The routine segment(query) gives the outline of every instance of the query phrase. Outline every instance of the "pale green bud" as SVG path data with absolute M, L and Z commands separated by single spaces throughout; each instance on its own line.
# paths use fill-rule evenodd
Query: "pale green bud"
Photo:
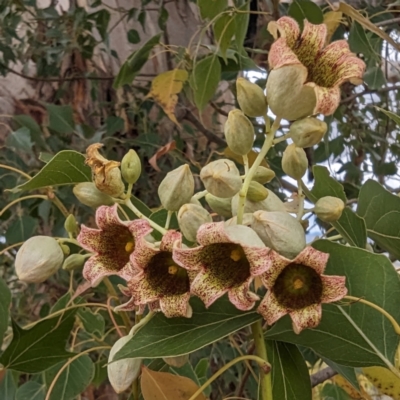
M 269 192 L 264 186 L 259 183 L 255 181 L 251 181 L 249 187 L 247 194 L 247 197 L 250 201 L 257 202 L 265 200 L 268 196 Z
M 115 203 L 112 197 L 104 193 L 97 189 L 96 185 L 92 182 L 83 182 L 74 186 L 73 191 L 74 194 L 81 203 L 90 207 L 96 208 L 103 205 L 111 205 Z
M 225 136 L 228 146 L 234 153 L 242 156 L 248 154 L 252 148 L 254 141 L 254 129 L 252 124 L 250 120 L 245 116 L 243 112 L 237 109 L 235 109 L 229 112 L 227 120 L 224 127 L 224 132 Z
M 173 211 L 178 211 L 183 204 L 189 203 L 194 193 L 194 179 L 190 169 L 189 165 L 185 164 L 168 173 L 161 183 L 158 189 L 158 193 L 161 203 L 166 210 Z
M 184 355 L 172 357 L 165 357 L 164 356 L 163 361 L 170 366 L 178 368 L 182 367 L 188 362 L 189 358 L 189 354 L 186 354 Z
M 258 210 L 271 211 L 286 211 L 285 205 L 276 194 L 271 191 L 269 191 L 267 198 L 262 201 L 254 202 L 246 199 L 245 203 L 244 212 L 247 213 L 253 213 Z M 239 200 L 239 193 L 232 198 L 232 213 L 235 217 L 237 215 L 237 211 Z
M 64 226 L 64 227 L 67 232 L 68 233 L 73 235 L 77 234 L 78 230 L 78 226 L 76 222 L 76 220 L 73 214 L 69 214 L 65 221 Z
M 253 214 L 253 219 L 252 228 L 262 240 L 266 246 L 271 248 L 287 258 L 292 259 L 296 257 L 306 246 L 305 232 L 302 226 L 298 220 L 286 212 L 274 212 L 258 211 Z
M 201 225 L 205 223 L 212 222 L 212 218 L 208 211 L 201 206 L 191 203 L 187 203 L 182 206 L 179 210 L 177 218 L 181 231 L 185 238 L 192 242 L 196 241 L 197 232 Z
M 224 198 L 230 198 L 240 191 L 242 184 L 242 180 L 239 171 L 233 161 L 226 159 L 220 159 L 212 162 L 203 167 L 200 173 L 200 177 L 207 191 L 217 197 Z
M 65 257 L 68 257 L 70 255 L 70 251 L 71 251 L 69 246 L 65 244 L 61 243 L 59 243 L 59 245 Z
M 319 199 L 315 204 L 314 211 L 318 218 L 325 222 L 332 222 L 336 221 L 340 218 L 345 207 L 345 203 L 339 198 L 330 196 L 326 196 Z
M 244 113 L 250 117 L 260 117 L 265 115 L 268 107 L 266 98 L 262 89 L 257 85 L 249 81 L 244 78 L 238 78 L 236 82 L 237 96 L 237 100 L 241 109 Z
M 117 340 L 114 344 L 110 351 L 107 368 L 108 377 L 111 385 L 117 394 L 121 393 L 130 387 L 135 379 L 139 376 L 141 365 L 142 360 L 138 358 L 128 358 L 112 362 L 115 355 L 134 335 L 127 335 Z
M 324 122 L 312 117 L 295 121 L 291 126 L 289 132 L 294 143 L 297 147 L 306 148 L 314 146 L 320 142 L 327 131 L 327 124 Z
M 230 218 L 232 217 L 231 203 L 232 199 L 230 198 L 220 198 L 208 193 L 205 197 L 205 199 L 208 204 L 212 210 L 213 211 L 219 215 L 223 217 Z
M 61 266 L 64 258 L 63 252 L 59 244 L 54 238 L 46 236 L 34 236 L 27 240 L 20 248 L 17 253 L 15 261 L 15 270 L 19 279 L 27 283 L 39 283 L 43 282 L 51 276 L 56 273 Z
M 261 184 L 265 184 L 269 182 L 273 179 L 275 178 L 275 172 L 272 170 L 268 168 L 262 166 L 258 166 L 252 179 L 252 180 L 257 182 Z
M 72 254 L 65 259 L 63 265 L 62 264 L 62 269 L 69 271 L 82 268 L 87 258 L 81 254 Z
M 121 162 L 121 171 L 123 179 L 129 184 L 133 184 L 137 181 L 140 176 L 141 172 L 141 162 L 139 157 L 135 150 L 130 149 L 123 158 Z
M 298 147 L 294 144 L 288 145 L 283 153 L 282 162 L 282 168 L 285 173 L 292 178 L 297 180 L 302 178 L 306 172 L 308 167 L 308 162 L 307 157 L 305 152 L 303 148 Z

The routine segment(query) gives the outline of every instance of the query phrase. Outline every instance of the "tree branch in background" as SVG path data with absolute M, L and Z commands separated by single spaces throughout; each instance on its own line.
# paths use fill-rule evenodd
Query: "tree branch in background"
M 375 90 L 370 90 L 368 89 L 364 91 L 359 93 L 355 93 L 352 95 L 348 97 L 341 100 L 341 104 L 344 104 L 352 101 L 357 98 L 367 94 L 379 93 L 383 93 L 391 91 L 400 90 L 400 85 L 396 85 L 392 86 L 388 86 L 384 88 Z
M 310 376 L 311 384 L 312 387 L 314 387 L 321 383 L 322 383 L 327 380 L 338 374 L 338 373 L 331 368 L 327 367 Z

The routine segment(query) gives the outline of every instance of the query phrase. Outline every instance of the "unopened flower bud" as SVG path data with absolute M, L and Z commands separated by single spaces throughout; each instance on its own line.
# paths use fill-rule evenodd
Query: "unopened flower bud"
M 252 228 L 258 235 L 266 245 L 285 257 L 292 259 L 296 257 L 306 246 L 305 232 L 302 226 L 298 220 L 286 212 L 274 212 L 258 211 L 253 214 L 253 219 Z
M 185 238 L 192 242 L 196 241 L 197 232 L 201 225 L 205 223 L 212 222 L 212 218 L 208 211 L 201 206 L 191 203 L 187 203 L 180 208 L 177 216 L 180 229 Z
M 72 254 L 65 259 L 63 265 L 62 264 L 62 269 L 69 271 L 82 268 L 85 263 L 85 262 L 88 258 L 81 254 Z
M 135 150 L 130 149 L 123 158 L 121 162 L 121 171 L 123 179 L 129 184 L 133 184 L 137 181 L 140 176 L 141 172 L 141 162 L 139 157 Z
M 314 211 L 318 218 L 325 222 L 332 222 L 337 221 L 341 217 L 343 210 L 345 206 L 344 202 L 339 198 L 330 196 L 326 196 L 319 199 L 315 204 Z
M 258 85 L 251 82 L 244 78 L 238 78 L 236 82 L 237 96 L 237 100 L 241 109 L 244 113 L 250 117 L 260 117 L 265 115 L 267 111 L 267 101 L 263 91 Z
M 267 198 L 262 201 L 254 202 L 246 198 L 244 210 L 245 213 L 253 213 L 258 210 L 271 211 L 286 211 L 285 205 L 282 201 L 276 194 L 271 191 L 269 191 Z M 232 198 L 232 213 L 235 217 L 237 215 L 237 211 L 239 200 L 239 193 Z
M 112 362 L 115 355 L 134 335 L 128 335 L 123 337 L 116 341 L 110 351 L 107 368 L 108 376 L 111 385 L 115 391 L 118 394 L 123 392 L 130 387 L 133 382 L 138 376 L 140 372 L 141 364 L 142 359 L 134 358 L 127 358 Z
M 123 194 L 125 187 L 121 177 L 121 172 L 119 168 L 120 163 L 115 161 L 108 160 L 99 153 L 99 149 L 104 145 L 96 143 L 89 146 L 86 151 L 86 164 L 90 166 L 92 170 L 93 180 L 96 186 L 100 191 L 113 197 L 119 197 Z
M 251 181 L 249 187 L 247 194 L 247 197 L 250 201 L 257 202 L 265 200 L 268 196 L 269 192 L 263 185 L 255 181 Z
M 54 238 L 46 236 L 34 236 L 27 240 L 19 249 L 15 261 L 15 268 L 18 278 L 22 281 L 29 283 L 39 283 L 43 282 L 51 276 L 56 273 L 61 266 L 64 258 L 63 252 L 59 244 Z
M 237 109 L 235 109 L 229 112 L 227 120 L 224 127 L 224 132 L 225 136 L 228 146 L 234 153 L 242 156 L 247 155 L 252 148 L 254 140 L 254 129 L 252 124 L 250 120 L 245 116 L 243 112 Z
M 165 177 L 159 186 L 158 193 L 161 203 L 166 210 L 173 211 L 178 211 L 183 204 L 189 203 L 194 193 L 194 179 L 190 169 L 189 165 L 185 164 L 169 172 Z
M 320 142 L 327 131 L 327 124 L 324 122 L 312 117 L 295 121 L 291 126 L 289 132 L 294 143 L 297 147 L 306 148 L 314 146 Z
M 64 226 L 64 227 L 68 234 L 75 235 L 78 233 L 78 226 L 76 222 L 76 220 L 73 214 L 69 214 L 65 221 Z
M 205 199 L 208 204 L 212 210 L 213 211 L 219 215 L 226 218 L 231 218 L 232 216 L 232 208 L 231 203 L 232 199 L 230 198 L 220 198 L 208 193 L 205 197 Z
M 179 368 L 183 366 L 188 362 L 189 358 L 189 354 L 187 354 L 183 355 L 174 357 L 165 357 L 164 356 L 163 361 L 170 366 L 174 367 Z
M 69 256 L 71 251 L 69 246 L 65 244 L 61 243 L 59 243 L 59 245 L 62 251 L 64 256 L 67 257 Z
M 253 221 L 253 214 L 251 213 L 244 213 L 242 219 L 242 223 L 240 224 L 246 226 L 250 227 Z M 237 225 L 237 216 L 235 216 L 225 221 L 224 226 L 225 224 L 225 227 Z
M 294 144 L 288 145 L 283 153 L 282 162 L 282 168 L 285 173 L 292 178 L 297 180 L 302 178 L 306 172 L 308 167 L 308 162 L 306 154 L 303 148 L 298 147 Z
M 203 167 L 200 173 L 200 177 L 207 191 L 217 197 L 224 198 L 230 198 L 240 191 L 242 184 L 242 180 L 239 171 L 233 161 L 226 159 L 221 159 L 212 162 Z
M 103 205 L 111 205 L 115 203 L 112 197 L 104 193 L 97 189 L 96 185 L 92 182 L 83 182 L 74 186 L 73 191 L 74 194 L 81 203 L 90 207 L 96 208 Z
M 258 166 L 252 179 L 252 180 L 257 182 L 263 185 L 269 182 L 273 179 L 275 178 L 275 172 L 272 170 L 268 168 L 262 166 Z

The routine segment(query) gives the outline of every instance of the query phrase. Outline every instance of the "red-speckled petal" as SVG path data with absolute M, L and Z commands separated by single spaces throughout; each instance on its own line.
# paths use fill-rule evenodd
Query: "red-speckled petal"
M 271 291 L 268 291 L 267 295 L 264 298 L 258 307 L 257 312 L 261 314 L 266 321 L 268 325 L 271 325 L 288 313 L 287 309 L 278 303 L 277 299 Z
M 276 40 L 278 37 L 278 32 L 281 37 L 285 39 L 290 47 L 293 47 L 300 35 L 300 29 L 297 21 L 292 18 L 286 16 L 281 18 L 277 21 L 271 21 L 268 25 L 268 30 L 274 37 Z
M 288 45 L 284 38 L 280 38 L 272 44 L 268 57 L 268 62 L 271 69 L 277 69 L 287 65 L 301 64 L 301 63 L 296 55 L 293 51 Z
M 179 247 L 180 246 L 182 241 L 182 237 L 181 233 L 174 230 L 168 230 L 164 235 L 162 238 L 160 246 L 160 250 L 163 251 L 167 251 L 171 252 L 173 251 L 174 245 Z
M 322 274 L 324 271 L 329 258 L 329 254 L 317 250 L 310 246 L 308 246 L 291 262 L 295 264 L 301 264 L 313 268 L 318 274 Z
M 300 39 L 293 50 L 296 55 L 302 64 L 306 66 L 307 68 L 311 67 L 315 64 L 318 53 L 322 50 L 325 42 L 327 32 L 327 28 L 325 24 L 314 25 L 305 20 L 304 23 L 304 28 Z
M 189 306 L 188 302 L 190 298 L 190 294 L 188 293 L 177 295 L 170 295 L 162 297 L 159 302 L 161 310 L 167 318 L 176 317 L 186 317 L 188 313 L 188 306 Z
M 259 296 L 249 290 L 249 286 L 252 280 L 253 279 L 248 279 L 245 283 L 239 286 L 232 288 L 228 291 L 228 296 L 231 303 L 235 305 L 236 308 L 243 311 L 249 310 L 253 308 L 256 301 L 259 300 Z
M 313 83 L 306 83 L 307 86 L 313 87 L 315 93 L 316 99 L 316 104 L 314 110 L 314 114 L 320 113 L 324 115 L 330 115 L 334 113 L 340 103 L 340 90 L 338 86 L 330 88 L 321 87 Z
M 346 278 L 343 276 L 332 276 L 322 275 L 321 278 L 323 286 L 323 290 L 321 298 L 321 303 L 331 303 L 339 300 L 343 298 L 347 293 L 347 289 L 345 285 Z
M 192 283 L 191 288 L 191 293 L 195 295 L 201 299 L 204 303 L 207 308 L 214 302 L 219 298 L 223 296 L 228 290 L 228 288 L 221 287 L 220 281 L 214 276 L 209 272 L 200 272 L 197 276 Z
M 102 232 L 101 230 L 89 228 L 84 225 L 81 225 L 81 229 L 77 239 L 81 246 L 86 250 L 90 252 L 97 252 L 97 248 L 101 239 Z
M 196 271 L 207 268 L 203 260 L 202 254 L 203 246 L 189 249 L 174 248 L 173 253 L 173 259 L 177 264 L 186 269 L 192 271 Z
M 118 208 L 118 204 L 116 204 L 112 206 L 101 206 L 97 209 L 96 214 L 96 222 L 98 227 L 102 230 L 106 230 L 111 225 L 125 225 L 120 219 L 117 212 Z
M 121 269 L 117 259 L 114 259 L 107 256 L 96 255 L 91 257 L 87 260 L 83 269 L 83 277 L 90 283 L 92 287 L 96 287 L 101 281 L 105 276 L 116 275 L 120 275 Z
M 142 237 L 136 244 L 135 249 L 130 256 L 130 260 L 132 264 L 134 269 L 139 269 L 144 270 L 147 266 L 150 261 L 159 251 L 153 244 L 148 242 Z
M 242 246 L 243 250 L 250 265 L 250 272 L 252 276 L 258 276 L 265 272 L 272 267 L 272 260 L 270 256 L 271 249 L 266 247 L 262 247 Z
M 199 244 L 205 246 L 209 244 L 220 243 L 225 243 L 230 242 L 229 238 L 225 231 L 224 226 L 224 222 L 210 223 L 202 224 L 197 233 L 197 240 Z
M 340 86 L 343 82 L 349 81 L 353 84 L 358 85 L 362 83 L 363 74 L 364 74 L 366 66 L 364 61 L 352 55 L 345 55 L 340 58 L 337 62 L 333 69 L 332 77 L 334 78 L 332 85 L 336 86 Z
M 280 255 L 272 249 L 269 253 L 269 257 L 271 264 L 270 268 L 265 272 L 261 275 L 261 279 L 264 285 L 269 289 L 273 287 L 276 280 L 280 274 L 286 266 L 294 262 Z
M 135 241 L 142 237 L 143 237 L 151 233 L 153 229 L 151 227 L 147 220 L 142 219 L 138 219 L 132 221 L 128 223 L 128 228 L 133 235 L 135 239 Z
M 297 310 L 290 312 L 290 316 L 292 320 L 293 324 L 293 329 L 296 334 L 299 334 L 303 329 L 310 328 L 314 328 L 320 324 L 322 313 L 322 308 L 320 304 L 314 304 L 307 307 Z

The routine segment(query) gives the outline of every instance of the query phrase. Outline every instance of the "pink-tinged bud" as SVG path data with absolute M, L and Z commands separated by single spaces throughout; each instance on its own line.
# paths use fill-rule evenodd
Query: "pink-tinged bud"
M 159 186 L 158 193 L 161 203 L 166 210 L 173 211 L 178 211 L 183 204 L 189 203 L 194 193 L 194 179 L 190 169 L 189 165 L 185 164 L 169 172 L 165 177 Z
M 303 148 L 298 147 L 294 144 L 289 144 L 286 148 L 283 154 L 282 161 L 282 168 L 285 173 L 292 178 L 297 180 L 302 178 L 306 172 L 308 167 L 308 160 L 305 152 Z
M 228 198 L 232 197 L 239 192 L 242 186 L 242 180 L 239 171 L 233 161 L 226 159 L 221 159 L 212 162 L 203 167 L 200 173 L 200 177 L 207 191 L 217 197 L 224 198 Z
M 59 244 L 54 238 L 46 236 L 34 236 L 27 240 L 19 249 L 15 261 L 15 268 L 18 278 L 22 281 L 28 283 L 39 283 L 43 282 L 51 276 L 56 273 L 63 263 L 64 254 Z

